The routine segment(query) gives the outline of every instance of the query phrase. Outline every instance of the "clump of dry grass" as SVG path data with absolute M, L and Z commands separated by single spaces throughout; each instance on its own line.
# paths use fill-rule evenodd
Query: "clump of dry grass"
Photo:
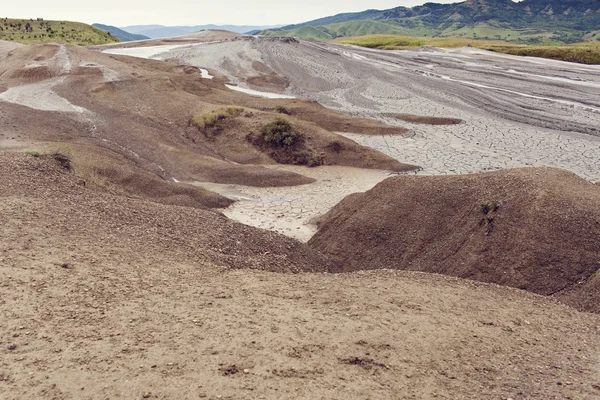
M 239 116 L 243 113 L 244 109 L 240 107 L 231 106 L 215 109 L 202 111 L 195 114 L 192 118 L 192 122 L 201 130 L 205 132 L 213 128 L 221 121 L 229 117 L 235 117 Z

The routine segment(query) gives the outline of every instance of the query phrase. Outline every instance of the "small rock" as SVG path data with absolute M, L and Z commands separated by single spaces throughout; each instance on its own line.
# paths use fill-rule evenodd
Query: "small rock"
M 199 396 L 201 398 L 206 398 L 207 396 L 207 394 L 205 393 L 200 393 Z
M 7 347 L 8 349 L 8 350 L 12 351 L 16 349 L 18 347 L 14 344 L 12 344 Z
M 244 374 L 248 374 L 250 371 L 248 369 L 244 369 L 243 372 Z
M 149 392 L 144 392 L 142 396 L 142 398 L 149 398 L 151 397 L 151 393 Z

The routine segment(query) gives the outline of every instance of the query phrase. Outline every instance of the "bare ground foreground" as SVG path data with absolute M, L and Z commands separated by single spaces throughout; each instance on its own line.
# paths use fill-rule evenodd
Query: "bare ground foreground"
M 340 274 L 307 273 L 287 274 L 270 271 L 324 271 L 329 268 L 327 259 L 304 245 L 276 234 L 237 224 L 209 211 L 159 204 L 86 187 L 58 160 L 48 156 L 36 157 L 23 154 L 0 153 L 0 212 L 2 227 L 0 246 L 0 398 L 101 399 L 114 398 L 207 399 L 344 399 L 391 398 L 592 399 L 600 395 L 600 316 L 575 311 L 548 298 L 513 289 L 433 275 L 389 270 Z

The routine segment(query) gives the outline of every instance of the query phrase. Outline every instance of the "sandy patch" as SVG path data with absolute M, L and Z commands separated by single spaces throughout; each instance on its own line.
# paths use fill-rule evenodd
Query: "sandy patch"
M 185 44 L 181 45 L 168 45 L 154 46 L 144 47 L 124 48 L 120 48 L 103 50 L 104 53 L 110 54 L 121 55 L 125 55 L 134 57 L 150 59 L 151 58 L 155 58 L 162 54 L 175 49 L 185 47 L 189 47 L 189 44 Z
M 226 84 L 225 86 L 232 90 L 242 92 L 254 96 L 272 99 L 293 99 L 296 97 L 287 95 L 269 92 L 265 92 L 251 89 L 237 86 L 230 85 Z
M 281 165 L 270 168 L 295 172 L 316 179 L 314 183 L 298 186 L 261 188 L 238 185 L 230 185 L 194 182 L 196 184 L 235 200 L 235 203 L 223 211 L 225 215 L 234 220 L 248 225 L 278 232 L 303 241 L 308 241 L 316 231 L 316 226 L 310 221 L 323 214 L 349 194 L 366 191 L 391 175 L 388 171 L 372 170 L 335 166 L 325 166 L 314 168 Z
M 55 93 L 52 88 L 58 84 L 63 82 L 63 78 L 55 78 L 38 83 L 13 87 L 0 94 L 0 100 L 3 101 L 21 105 L 31 108 L 44 111 L 55 111 L 73 113 L 82 113 L 87 111 L 85 108 L 71 104 L 69 101 Z

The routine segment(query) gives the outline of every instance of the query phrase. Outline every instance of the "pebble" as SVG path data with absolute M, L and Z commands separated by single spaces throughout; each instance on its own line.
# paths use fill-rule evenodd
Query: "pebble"
M 18 347 L 14 344 L 12 344 L 7 347 L 8 349 L 8 350 L 12 351 L 16 349 Z

